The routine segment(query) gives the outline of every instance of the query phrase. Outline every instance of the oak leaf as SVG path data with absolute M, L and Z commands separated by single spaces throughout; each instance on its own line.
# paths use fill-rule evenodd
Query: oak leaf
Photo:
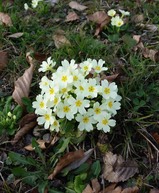
M 30 87 L 32 79 L 34 68 L 33 60 L 29 54 L 28 52 L 26 57 L 27 59 L 27 60 L 30 65 L 30 67 L 26 70 L 25 70 L 24 74 L 20 77 L 18 79 L 15 83 L 15 86 L 14 91 L 12 95 L 13 99 L 20 105 L 23 106 L 22 99 L 24 97 L 28 97 L 30 89 Z
M 88 8 L 87 7 L 87 6 L 82 5 L 75 1 L 71 1 L 69 4 L 69 6 L 73 9 L 80 11 L 82 11 Z
M 12 26 L 12 22 L 10 16 L 8 14 L 1 12 L 0 13 L 0 24 L 3 24 L 7 26 Z
M 118 155 L 111 153 L 113 152 L 107 152 L 104 157 L 104 170 L 103 174 L 104 178 L 110 182 L 116 182 L 125 181 L 132 177 L 136 173 L 138 172 L 138 168 L 136 162 L 134 161 L 129 160 L 127 161 L 124 160 L 121 155 L 117 156 Z
M 65 167 L 76 160 L 80 159 L 84 156 L 84 152 L 81 148 L 80 150 L 78 150 L 74 152 L 69 152 L 64 155 L 59 161 L 53 171 L 48 177 L 49 180 L 51 180 Z

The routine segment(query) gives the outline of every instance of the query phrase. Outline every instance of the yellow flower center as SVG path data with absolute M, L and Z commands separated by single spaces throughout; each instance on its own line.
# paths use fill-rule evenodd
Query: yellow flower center
M 43 108 L 45 107 L 43 106 L 45 106 L 43 101 L 40 102 L 40 107 Z
M 107 119 L 103 119 L 102 122 L 103 125 L 107 125 L 108 124 L 108 120 Z
M 73 77 L 73 81 L 78 81 L 78 77 L 76 75 L 74 76 Z
M 91 86 L 88 88 L 89 92 L 94 92 L 95 88 L 92 86 Z
M 83 121 L 84 123 L 88 123 L 89 122 L 89 118 L 87 117 L 83 117 Z
M 104 91 L 105 94 L 110 94 L 110 88 L 105 88 Z
M 56 128 L 58 126 L 58 122 L 56 121 L 55 120 L 53 124 Z
M 50 119 L 50 115 L 49 114 L 45 114 L 44 117 L 46 121 L 49 121 Z
M 64 75 L 64 77 L 63 75 L 61 80 L 64 82 L 66 82 L 68 79 L 68 77 Z
M 96 66 L 95 69 L 95 70 L 99 70 L 97 71 L 101 70 L 101 67 L 100 66 Z
M 94 108 L 96 109 L 94 110 L 96 114 L 100 114 L 101 113 L 101 109 L 97 107 L 98 108 Z
M 113 104 L 112 100 L 111 102 L 110 100 L 108 103 L 109 108 L 112 108 Z
M 56 105 L 58 102 L 58 98 L 57 97 L 53 99 L 55 100 L 52 102 Z
M 48 82 L 45 82 L 43 83 L 45 87 L 46 86 L 48 85 Z
M 88 66 L 84 66 L 84 71 L 87 71 L 88 70 Z
M 67 88 L 62 88 L 61 91 L 64 95 L 65 92 L 67 92 Z
M 67 113 L 71 110 L 70 109 L 69 106 L 64 106 L 63 109 L 64 112 Z
M 75 103 L 77 107 L 80 107 L 82 104 L 83 103 L 79 100 L 78 99 Z
M 49 93 L 52 95 L 55 93 L 54 88 L 50 88 Z
M 81 86 L 79 86 L 79 89 L 82 91 L 85 89 Z

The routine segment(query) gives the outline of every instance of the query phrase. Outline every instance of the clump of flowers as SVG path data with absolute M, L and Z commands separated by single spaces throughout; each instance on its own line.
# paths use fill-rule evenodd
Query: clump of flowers
M 103 66 L 105 62 L 101 59 L 97 61 L 98 60 L 92 59 L 88 59 L 79 64 L 76 64 L 75 60 L 68 61 L 63 59 L 60 66 L 56 69 L 55 68 L 56 62 L 49 57 L 46 61 L 42 62 L 38 72 L 44 72 L 51 71 L 51 78 L 46 77 L 48 76 L 43 76 L 39 84 L 41 91 L 41 93 L 36 97 L 36 101 L 33 102 L 33 108 L 35 108 L 35 112 L 38 116 L 37 120 L 39 125 L 44 125 L 44 128 L 53 131 L 59 132 L 61 128 L 64 121 L 71 121 L 76 122 L 80 131 L 91 131 L 94 129 L 102 130 L 105 132 L 109 132 L 111 127 L 115 127 L 116 121 L 112 118 L 117 112 L 120 108 L 120 103 L 121 97 L 117 94 L 118 90 L 117 85 L 113 82 L 109 83 L 106 79 L 101 80 L 101 72 L 108 70 L 108 68 Z
M 111 18 L 111 24 L 112 26 L 121 27 L 123 25 L 124 25 L 123 17 L 131 15 L 130 14 L 130 12 L 122 10 L 119 9 L 119 11 L 121 15 L 117 14 L 115 10 L 113 9 L 112 9 L 107 12 L 108 16 L 112 17 Z
M 39 2 L 44 1 L 42 0 L 32 0 L 31 3 L 32 8 L 36 8 L 38 6 Z M 27 10 L 29 9 L 29 7 L 27 3 L 24 3 L 24 9 Z

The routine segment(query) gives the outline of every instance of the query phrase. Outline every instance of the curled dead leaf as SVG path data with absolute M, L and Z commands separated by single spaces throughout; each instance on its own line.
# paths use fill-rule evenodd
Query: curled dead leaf
M 25 70 L 24 74 L 20 77 L 18 79 L 15 83 L 15 86 L 14 91 L 12 95 L 13 99 L 20 105 L 23 106 L 22 99 L 24 97 L 28 97 L 30 89 L 30 87 L 32 79 L 34 68 L 33 60 L 29 54 L 28 53 L 26 57 L 27 59 L 27 60 L 30 65 L 30 67 L 26 70 Z
M 104 193 L 102 192 L 107 193 L 111 193 L 115 188 L 117 184 L 115 183 L 113 183 L 111 184 L 104 189 L 104 190 L 98 193 Z
M 8 53 L 4 51 L 0 51 L 0 71 L 4 69 L 7 65 L 8 61 Z
M 79 19 L 79 16 L 74 12 L 69 12 L 67 16 L 66 15 L 66 20 L 65 21 L 67 22 L 74 21 Z
M 69 40 L 65 37 L 64 32 L 65 31 L 59 30 L 53 35 L 53 38 L 56 48 L 58 48 L 58 49 L 62 47 L 67 45 L 68 46 L 72 45 L 71 44 Z
M 40 149 L 44 150 L 44 149 L 48 148 L 46 146 L 46 142 L 43 140 L 39 140 L 41 139 L 37 140 L 37 142 L 39 145 Z M 29 151 L 34 151 L 34 146 L 33 148 L 32 144 L 30 144 L 28 145 L 23 148 Z
M 0 13 L 0 24 L 3 24 L 7 26 L 12 26 L 12 22 L 10 16 L 8 14 L 1 12 Z
M 79 11 L 83 11 L 83 10 L 87 9 L 87 6 L 82 5 L 75 1 L 71 1 L 69 4 L 69 8 L 70 6 L 71 8 Z
M 139 43 L 141 38 L 141 35 L 133 35 L 133 39 L 137 42 L 135 43 Z
M 59 161 L 53 171 L 48 177 L 49 180 L 51 180 L 65 167 L 76 160 L 77 160 L 83 157 L 84 155 L 84 151 L 81 149 L 74 152 L 70 152 L 65 154 Z
M 95 23 L 100 24 L 106 20 L 106 18 L 107 20 L 109 16 L 107 15 L 105 11 L 98 11 L 92 14 L 87 16 L 87 17 L 89 21 L 93 21 Z
M 134 161 L 129 160 L 127 161 L 124 160 L 121 155 L 117 156 L 118 155 L 111 153 L 113 152 L 107 152 L 104 157 L 104 170 L 103 174 L 104 178 L 110 182 L 116 182 L 125 181 L 132 177 L 136 172 L 137 174 L 138 170 L 137 163 Z
M 28 114 L 27 114 L 21 119 L 19 125 L 21 129 L 24 125 L 34 121 L 36 121 L 37 115 L 34 113 L 30 113 Z
M 143 48 L 142 51 L 143 56 L 146 58 L 148 58 L 155 62 L 158 62 L 156 61 L 157 57 L 158 53 L 159 55 L 159 51 L 146 48 Z
M 102 80 L 106 79 L 108 82 L 113 82 L 119 75 L 120 74 L 115 74 L 107 76 L 108 75 L 103 74 L 101 77 Z
M 132 22 L 137 23 L 135 24 L 142 23 L 144 20 L 144 15 L 142 14 L 136 14 L 138 15 L 134 15 L 132 18 Z

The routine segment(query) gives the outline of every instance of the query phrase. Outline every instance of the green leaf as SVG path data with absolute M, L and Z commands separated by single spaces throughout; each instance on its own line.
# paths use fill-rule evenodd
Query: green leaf
M 39 193 L 44 193 L 46 188 L 48 185 L 48 181 L 44 181 L 38 185 L 38 189 Z
M 81 193 L 84 189 L 86 185 L 84 182 L 84 181 L 87 177 L 87 173 L 82 173 L 84 174 L 81 174 L 75 177 L 74 186 L 74 188 L 77 193 Z
M 12 97 L 11 96 L 9 97 L 8 98 L 5 104 L 4 108 L 4 112 L 7 116 L 7 113 L 11 111 L 11 107 Z
M 30 99 L 27 97 L 23 97 L 22 100 L 23 103 L 26 107 L 28 113 L 30 113 L 34 112 L 34 108 L 32 107 L 32 103 Z
M 18 164 L 29 165 L 36 166 L 37 164 L 37 163 L 34 159 L 30 158 L 27 158 L 17 153 L 13 152 L 9 152 L 9 159 L 10 157 L 11 161 L 16 162 L 18 162 Z
M 92 172 L 94 177 L 97 178 L 99 175 L 101 171 L 101 168 L 100 161 L 98 160 L 92 164 L 91 169 Z
M 22 115 L 23 111 L 23 108 L 19 105 L 18 105 L 14 108 L 13 113 L 15 116 L 16 114 L 16 120 L 20 119 Z
M 28 175 L 28 173 L 24 168 L 18 167 L 16 167 L 12 169 L 12 172 L 15 176 L 20 177 L 24 177 Z
M 80 173 L 87 172 L 89 170 L 90 166 L 91 165 L 87 163 L 83 163 L 80 167 L 73 172 L 75 175 L 82 174 Z

